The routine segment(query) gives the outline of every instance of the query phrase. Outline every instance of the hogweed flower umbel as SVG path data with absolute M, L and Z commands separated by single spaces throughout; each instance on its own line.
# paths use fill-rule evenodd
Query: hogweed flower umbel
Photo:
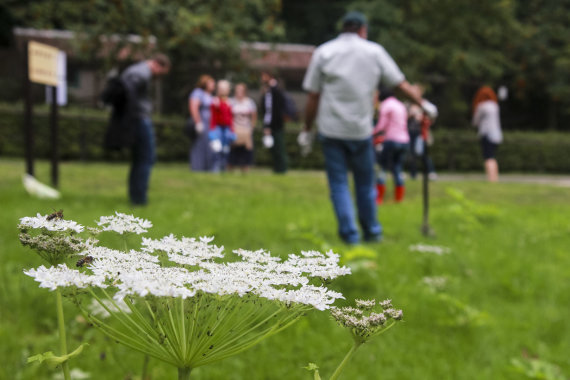
M 20 219 L 19 229 L 31 228 L 32 229 L 44 229 L 48 231 L 73 231 L 79 233 L 85 230 L 83 226 L 73 221 L 64 219 L 59 217 L 52 217 L 52 215 L 42 215 L 38 213 L 35 217 L 24 217 Z
M 38 213 L 36 217 L 27 217 L 21 218 L 18 227 L 20 231 L 19 238 L 22 244 L 29 247 L 37 252 L 39 256 L 50 264 L 55 265 L 64 262 L 67 258 L 96 244 L 96 240 L 92 239 L 85 240 L 77 235 L 85 230 L 83 226 L 73 221 L 65 220 L 59 217 L 51 217 L 55 214 L 49 215 L 42 215 Z
M 314 251 L 303 252 L 299 255 L 289 255 L 284 261 L 264 250 L 252 251 L 241 249 L 233 251 L 233 260 L 227 260 L 223 248 L 211 243 L 213 238 L 180 238 L 170 235 L 158 240 L 143 238 L 142 247 L 139 251 L 116 250 L 101 246 L 89 246 L 78 254 L 83 257 L 90 256 L 89 262 L 81 268 L 70 268 L 63 264 L 49 268 L 41 267 L 24 272 L 39 282 L 41 288 L 60 289 L 72 295 L 88 320 L 114 339 L 132 348 L 178 367 L 182 378 L 188 377 L 191 369 L 239 353 L 271 335 L 287 327 L 310 309 L 326 310 L 343 295 L 324 287 L 323 282 L 351 273 L 349 269 L 338 265 L 339 256 L 331 252 L 324 254 Z M 153 225 L 147 221 L 117 213 L 112 217 L 102 217 L 98 224 L 116 232 L 138 233 Z M 86 290 L 110 316 L 104 319 L 91 312 L 83 298 Z
M 147 220 L 122 213 L 115 212 L 115 215 L 109 216 L 101 216 L 99 221 L 97 222 L 98 226 L 102 227 L 101 231 L 113 231 L 122 234 L 129 233 L 140 234 L 148 232 L 148 229 L 153 227 L 151 222 Z
M 81 281 L 75 274 L 69 273 L 67 266 L 62 263 L 77 253 L 94 246 L 98 241 L 91 239 L 84 240 L 77 235 L 84 231 L 84 227 L 77 223 L 63 218 L 63 209 L 48 215 L 42 215 L 38 213 L 35 217 L 27 217 L 21 218 L 18 227 L 20 231 L 19 238 L 22 244 L 35 250 L 39 256 L 53 266 L 59 264 L 56 268 L 60 273 L 58 281 L 49 283 L 49 278 L 44 285 L 56 291 L 56 307 L 60 344 L 60 356 L 51 358 L 60 362 L 65 380 L 70 380 L 69 366 L 67 362 L 70 358 L 79 354 L 81 349 L 76 349 L 72 354 L 67 354 L 67 345 L 62 302 L 62 295 L 58 287 L 72 282 L 76 283 Z M 30 270 L 27 274 L 32 275 L 41 281 L 49 271 L 43 265 L 36 270 Z M 32 360 L 43 360 L 44 354 L 28 358 Z
M 354 339 L 358 342 L 364 343 L 372 337 L 380 334 L 394 325 L 395 321 L 402 320 L 403 316 L 402 310 L 397 310 L 392 307 L 391 300 L 385 300 L 378 303 L 381 309 L 378 312 L 373 310 L 376 305 L 376 300 L 355 300 L 356 308 L 353 307 L 331 308 L 331 314 L 338 324 L 349 329 Z
M 332 307 L 330 311 L 332 316 L 338 324 L 348 329 L 351 333 L 354 341 L 353 345 L 333 374 L 330 379 L 333 380 L 338 378 L 341 372 L 359 347 L 370 339 L 385 332 L 390 328 L 394 326 L 397 321 L 401 321 L 403 317 L 403 310 L 394 309 L 391 300 L 380 301 L 377 305 L 375 300 L 360 300 L 356 299 L 354 308 L 349 306 L 340 308 Z

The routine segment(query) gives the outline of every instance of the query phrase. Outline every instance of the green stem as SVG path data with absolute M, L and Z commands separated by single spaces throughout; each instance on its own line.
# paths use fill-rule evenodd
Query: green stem
M 147 354 L 144 355 L 142 373 L 141 378 L 142 380 L 146 380 L 147 378 L 148 367 L 149 359 L 149 355 Z
M 127 254 L 129 252 L 127 238 L 127 234 L 126 232 L 123 236 L 123 240 L 124 250 Z
M 190 379 L 190 375 L 191 371 L 192 368 L 182 367 L 183 368 L 178 368 L 178 380 L 186 380 Z
M 346 355 L 343 360 L 336 369 L 332 376 L 331 376 L 329 380 L 337 380 L 340 375 L 340 374 L 346 365 L 353 355 L 354 353 L 362 343 L 362 342 L 355 341 L 353 346 L 352 347 Z
M 56 299 L 57 315 L 59 331 L 60 345 L 60 355 L 62 356 L 67 355 L 67 351 L 66 334 L 64 316 L 63 308 L 62 297 L 60 290 L 56 288 Z M 64 361 L 62 364 L 62 368 L 65 380 L 71 380 L 68 362 Z

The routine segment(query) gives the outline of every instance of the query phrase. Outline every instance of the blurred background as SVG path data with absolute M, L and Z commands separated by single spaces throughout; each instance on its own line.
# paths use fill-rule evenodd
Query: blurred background
M 408 80 L 425 86 L 427 97 L 439 106 L 440 116 L 434 130 L 437 147 L 432 152 L 436 168 L 451 171 L 480 170 L 475 134 L 469 127 L 473 94 L 482 85 L 489 85 L 499 94 L 502 123 L 507 142 L 501 149 L 501 171 L 568 172 L 570 168 L 568 157 L 570 108 L 570 6 L 555 0 L 484 0 L 476 3 L 466 0 L 403 1 L 247 0 L 238 2 L 174 0 L 170 1 L 135 0 L 48 1 L 4 0 L 0 9 L 0 155 L 19 156 L 22 145 L 19 132 L 23 89 L 22 52 L 26 41 L 35 40 L 60 48 L 67 53 L 67 81 L 68 103 L 62 113 L 62 159 L 99 159 L 103 157 L 100 144 L 107 116 L 98 98 L 112 69 L 120 69 L 157 51 L 165 51 L 173 60 L 173 71 L 154 86 L 155 111 L 160 115 L 158 137 L 159 160 L 185 160 L 188 147 L 177 141 L 187 109 L 187 98 L 200 74 L 246 82 L 254 99 L 258 99 L 260 67 L 272 67 L 277 71 L 283 85 L 294 100 L 302 117 L 305 98 L 300 86 L 314 47 L 338 35 L 340 18 L 348 10 L 359 9 L 369 17 L 369 39 L 382 44 L 400 65 Z M 321 167 L 319 154 L 306 160 L 296 156 L 293 142 L 292 167 Z M 33 85 L 35 103 L 46 103 L 44 86 Z M 257 164 L 264 165 L 265 157 L 257 155 Z M 168 152 L 160 149 L 161 145 L 172 147 Z M 47 150 L 39 144 L 38 155 Z M 43 124 L 40 111 L 36 124 Z

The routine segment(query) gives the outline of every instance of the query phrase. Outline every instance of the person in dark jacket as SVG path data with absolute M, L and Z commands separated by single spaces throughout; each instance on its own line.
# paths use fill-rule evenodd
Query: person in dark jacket
M 130 144 L 132 155 L 131 164 L 128 181 L 128 191 L 131 204 L 136 205 L 145 205 L 148 201 L 147 197 L 148 187 L 152 166 L 155 160 L 155 145 L 153 125 L 151 121 L 152 103 L 149 95 L 150 91 L 151 79 L 168 73 L 170 69 L 170 59 L 163 54 L 155 54 L 152 58 L 134 64 L 126 68 L 120 76 L 120 80 L 125 86 L 127 97 L 126 115 L 123 119 L 123 123 L 128 123 L 124 127 L 131 131 Z
M 286 105 L 286 99 L 283 91 L 279 86 L 274 74 L 269 71 L 271 70 L 261 71 L 261 80 L 264 87 L 263 94 L 261 101 L 260 108 L 262 117 L 264 136 L 272 136 L 273 140 L 273 145 L 271 149 L 273 160 L 273 172 L 282 174 L 286 172 L 288 167 L 288 159 L 285 145 L 284 124 Z

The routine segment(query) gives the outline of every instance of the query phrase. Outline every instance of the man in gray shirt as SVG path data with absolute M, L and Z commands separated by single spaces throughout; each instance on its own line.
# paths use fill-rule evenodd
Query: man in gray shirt
M 129 197 L 132 205 L 145 205 L 148 201 L 147 196 L 149 180 L 152 166 L 155 160 L 155 146 L 153 126 L 151 121 L 152 105 L 149 92 L 152 77 L 162 76 L 168 73 L 170 69 L 170 60 L 164 54 L 155 54 L 152 58 L 129 66 L 120 76 L 126 90 L 129 107 L 129 122 L 133 123 L 132 157 L 129 178 Z
M 382 227 L 378 221 L 376 209 L 376 191 L 374 185 L 374 154 L 372 145 L 373 113 L 373 99 L 379 84 L 396 89 L 404 96 L 421 105 L 428 115 L 435 117 L 437 113 L 437 108 L 422 98 L 418 88 L 409 84 L 394 61 L 381 45 L 367 40 L 367 24 L 365 16 L 359 12 L 348 12 L 343 19 L 343 32 L 336 38 L 318 47 L 313 54 L 303 82 L 303 88 L 309 93 L 306 107 L 304 133 L 308 132 L 316 118 L 319 136 L 323 149 L 331 199 L 337 219 L 339 236 L 348 244 L 356 244 L 361 240 L 355 221 L 347 174 L 348 169 L 353 171 L 359 222 L 362 228 L 365 241 L 380 241 L 382 237 Z

